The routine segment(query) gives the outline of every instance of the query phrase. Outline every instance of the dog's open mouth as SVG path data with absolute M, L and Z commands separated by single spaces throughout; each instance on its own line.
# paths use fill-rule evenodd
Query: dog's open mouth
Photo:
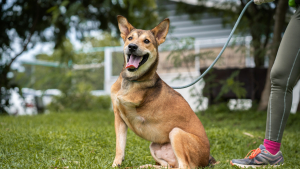
M 128 54 L 127 61 L 127 63 L 126 67 L 128 71 L 133 72 L 135 71 L 148 60 L 149 54 L 146 54 L 142 56 L 137 56 L 132 54 Z

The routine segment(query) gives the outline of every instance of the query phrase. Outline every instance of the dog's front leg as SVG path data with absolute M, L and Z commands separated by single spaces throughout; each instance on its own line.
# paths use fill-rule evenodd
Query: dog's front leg
M 123 160 L 124 160 L 125 152 L 126 141 L 127 131 L 127 126 L 123 120 L 120 116 L 118 112 L 119 111 L 114 111 L 115 117 L 115 124 L 116 142 L 116 154 L 112 167 L 120 166 Z

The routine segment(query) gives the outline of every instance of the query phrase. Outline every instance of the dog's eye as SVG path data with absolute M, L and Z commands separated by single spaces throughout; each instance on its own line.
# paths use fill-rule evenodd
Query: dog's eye
M 132 40 L 134 38 L 130 37 L 129 36 L 128 40 Z
M 150 42 L 147 38 L 146 40 L 145 38 L 144 43 L 148 43 L 147 44 Z

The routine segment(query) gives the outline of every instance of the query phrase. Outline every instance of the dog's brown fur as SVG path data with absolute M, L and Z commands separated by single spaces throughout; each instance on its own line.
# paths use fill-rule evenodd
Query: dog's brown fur
M 112 167 L 121 165 L 123 159 L 124 161 L 127 130 L 128 127 L 139 136 L 152 142 L 150 146 L 150 151 L 153 157 L 161 166 L 165 166 L 179 168 L 189 168 L 204 167 L 209 164 L 210 148 L 208 139 L 202 124 L 183 97 L 161 80 L 156 71 L 158 63 L 158 46 L 164 42 L 169 28 L 169 19 L 164 20 L 152 30 L 144 30 L 136 29 L 122 16 L 117 16 L 121 36 L 124 41 L 124 67 L 119 77 L 111 88 L 111 96 L 115 118 L 116 146 L 116 155 Z M 129 44 L 134 44 L 138 46 L 138 50 L 143 54 L 149 54 L 149 59 L 134 72 L 130 72 L 125 66 L 127 62 Z M 145 39 L 149 39 L 150 43 L 145 43 Z M 152 167 L 159 167 L 154 165 Z

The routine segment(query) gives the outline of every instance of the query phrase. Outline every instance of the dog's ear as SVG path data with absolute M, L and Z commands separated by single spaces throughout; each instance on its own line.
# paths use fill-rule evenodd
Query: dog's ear
M 151 31 L 154 35 L 158 43 L 158 45 L 162 44 L 164 42 L 168 32 L 169 28 L 170 21 L 167 17 L 166 19 L 164 19 L 161 23 L 151 30 Z
M 118 26 L 121 33 L 121 36 L 123 39 L 125 43 L 126 38 L 131 31 L 131 30 L 135 29 L 127 20 L 124 16 L 118 15 L 117 18 L 118 22 Z

